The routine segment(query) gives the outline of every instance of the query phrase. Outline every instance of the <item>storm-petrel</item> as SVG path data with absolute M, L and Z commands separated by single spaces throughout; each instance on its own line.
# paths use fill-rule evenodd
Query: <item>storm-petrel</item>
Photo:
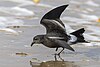
M 66 32 L 65 26 L 61 20 L 60 21 L 60 17 L 62 13 L 68 5 L 62 5 L 62 6 L 55 8 L 44 15 L 41 20 L 40 23 L 41 24 L 46 27 L 46 34 L 42 35 L 38 35 L 33 38 L 33 41 L 31 45 L 31 47 L 34 43 L 46 45 L 44 46 L 51 48 L 56 48 L 56 52 L 60 46 L 61 47 L 63 48 L 58 54 L 59 56 L 60 54 L 64 49 L 64 48 L 68 49 L 72 51 L 74 51 L 74 50 L 70 45 L 78 43 L 81 43 L 88 42 L 84 40 L 83 34 L 85 30 L 83 29 L 85 28 L 82 28 L 76 31 L 71 33 L 68 35 Z

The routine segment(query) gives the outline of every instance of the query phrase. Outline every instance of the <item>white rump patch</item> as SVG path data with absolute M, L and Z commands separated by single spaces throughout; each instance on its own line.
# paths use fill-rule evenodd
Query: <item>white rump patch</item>
M 71 45 L 73 41 L 74 42 L 77 41 L 77 37 L 73 35 L 70 34 L 71 37 L 69 41 L 68 42 L 69 45 Z
M 75 42 L 77 39 L 77 37 L 73 35 L 69 35 L 71 36 L 71 39 L 68 41 L 72 42 Z

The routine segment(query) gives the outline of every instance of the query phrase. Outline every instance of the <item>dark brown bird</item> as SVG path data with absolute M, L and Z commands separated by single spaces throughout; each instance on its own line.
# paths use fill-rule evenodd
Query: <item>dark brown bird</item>
M 77 44 L 75 43 L 80 43 L 87 42 L 86 40 L 85 42 L 83 35 L 82 35 L 84 32 L 85 31 L 84 28 L 82 28 L 74 32 L 70 33 L 70 35 L 67 35 L 66 31 L 65 26 L 61 20 L 60 21 L 60 17 L 62 13 L 68 5 L 63 5 L 61 6 L 56 8 L 50 11 L 44 15 L 40 22 L 40 24 L 41 24 L 46 27 L 46 34 L 42 35 L 36 35 L 33 39 L 33 41 L 31 45 L 31 47 L 34 43 L 46 45 L 44 46 L 51 48 L 56 48 L 56 52 L 58 49 L 58 48 L 62 47 L 63 49 L 57 54 L 60 55 L 60 54 L 64 49 L 64 48 L 68 49 L 72 51 L 74 51 L 74 49 L 69 45 Z

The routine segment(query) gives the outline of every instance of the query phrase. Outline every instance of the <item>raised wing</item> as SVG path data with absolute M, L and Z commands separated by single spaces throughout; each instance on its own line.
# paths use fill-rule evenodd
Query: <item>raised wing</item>
M 52 35 L 57 34 L 66 34 L 66 32 L 65 27 L 63 23 L 60 19 L 60 17 L 62 13 L 68 5 L 64 5 L 59 7 L 58 7 L 50 11 L 44 15 L 40 22 L 40 24 L 44 25 L 46 27 L 47 33 L 48 34 L 54 34 Z
M 45 19 L 42 21 L 46 23 L 46 26 L 44 23 L 44 27 L 45 26 L 47 31 L 47 35 L 50 35 L 48 34 L 52 35 L 56 35 L 60 36 L 61 35 L 66 34 L 66 30 L 64 26 L 61 25 L 58 21 Z

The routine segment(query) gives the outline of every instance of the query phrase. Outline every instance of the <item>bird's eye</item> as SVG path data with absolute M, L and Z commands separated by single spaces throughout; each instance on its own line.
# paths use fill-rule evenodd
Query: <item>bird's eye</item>
M 38 40 L 38 38 L 34 38 L 34 40 Z

